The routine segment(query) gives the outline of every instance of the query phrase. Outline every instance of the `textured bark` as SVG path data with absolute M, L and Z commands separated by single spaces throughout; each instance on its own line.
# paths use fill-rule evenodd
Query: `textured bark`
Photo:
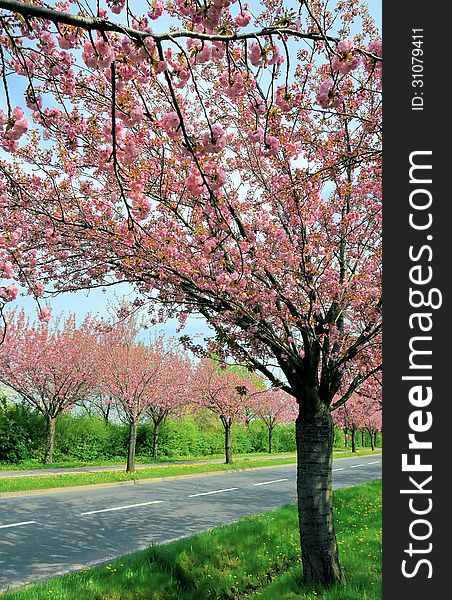
M 375 448 L 375 440 L 374 435 L 372 431 L 370 431 L 369 434 L 370 438 L 371 450 L 373 451 Z
M 273 433 L 273 428 L 271 425 L 268 429 L 268 452 L 271 453 L 272 453 L 272 449 Z
M 53 461 L 54 444 L 55 434 L 56 418 L 54 417 L 46 416 L 46 446 L 44 460 L 44 464 L 51 464 Z
M 344 432 L 345 448 L 349 447 L 348 446 L 348 429 L 346 428 L 344 428 Z
M 351 449 L 354 454 L 356 451 L 356 431 L 355 426 L 352 426 L 351 433 L 351 443 L 352 447 Z
M 301 410 L 296 422 L 297 460 L 297 486 L 299 523 L 302 555 L 303 579 L 306 584 L 317 582 L 327 586 L 343 581 L 343 575 L 339 560 L 338 548 L 333 521 L 332 498 L 332 463 L 334 431 L 332 417 L 325 406 L 313 412 Z
M 365 431 L 363 430 L 361 430 L 361 443 L 363 449 L 365 446 Z
M 139 424 L 134 420 L 130 422 L 129 436 L 128 449 L 127 463 L 126 472 L 133 472 L 135 469 L 135 453 L 136 447 L 137 429 L 137 425 Z
M 153 458 L 157 458 L 158 454 L 158 448 L 159 432 L 159 428 L 160 424 L 154 422 L 153 435 L 153 439 L 152 456 Z
M 231 435 L 231 424 L 226 422 L 225 427 L 225 464 L 229 464 L 233 462 L 232 456 Z

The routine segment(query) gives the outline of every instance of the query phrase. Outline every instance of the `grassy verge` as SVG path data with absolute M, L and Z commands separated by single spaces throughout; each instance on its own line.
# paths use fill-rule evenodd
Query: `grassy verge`
M 268 459 L 255 459 L 247 458 L 227 465 L 223 463 L 181 464 L 155 466 L 139 469 L 130 474 L 122 470 L 86 473 L 50 474 L 16 477 L 0 477 L 0 494 L 5 493 L 38 490 L 59 488 L 107 483 L 115 483 L 157 478 L 233 470 L 292 464 L 297 460 L 293 456 Z M 341 453 L 339 457 L 369 455 L 370 451 L 353 453 Z
M 266 466 L 292 464 L 295 459 L 287 457 L 277 459 L 261 460 L 253 460 L 249 459 L 227 465 L 223 463 L 179 464 L 164 466 L 158 466 L 140 469 L 131 474 L 127 473 L 123 470 L 86 473 L 80 473 L 52 475 L 44 475 L 0 478 L 0 493 L 70 487 L 74 486 L 133 481 L 148 479 L 223 471 Z
M 114 466 L 123 467 L 126 463 L 126 457 L 119 456 L 111 459 L 98 459 L 90 461 L 85 461 L 74 459 L 71 460 L 57 461 L 49 465 L 45 465 L 36 459 L 32 459 L 16 463 L 0 463 L 0 471 L 21 470 L 35 470 L 61 468 L 69 468 L 99 466 Z M 171 462 L 185 462 L 188 460 L 197 460 L 224 459 L 224 454 L 215 454 L 212 455 L 174 456 L 170 457 L 166 456 L 155 458 L 148 456 L 137 456 L 135 461 L 138 467 L 141 464 L 157 464 Z M 235 459 L 254 458 L 265 457 L 269 456 L 268 452 L 256 452 L 258 453 L 236 455 Z M 294 452 L 282 452 L 277 455 L 290 455 Z
M 197 536 L 166 545 L 152 547 L 145 551 L 119 559 L 103 566 L 57 578 L 46 583 L 3 594 L 2 600 L 240 600 L 247 598 L 255 600 L 319 600 L 379 600 L 381 596 L 380 576 L 381 568 L 381 482 L 374 482 L 334 492 L 336 527 L 347 583 L 342 587 L 307 589 L 300 584 L 299 542 L 296 506 L 290 505 L 270 513 L 245 518 L 233 525 L 216 528 Z
M 126 457 L 118 457 L 111 459 L 98 459 L 90 461 L 85 461 L 74 459 L 71 460 L 57 461 L 49 465 L 45 465 L 37 459 L 32 459 L 16 463 L 4 463 L 0 462 L 0 471 L 27 470 L 38 470 L 60 468 L 71 468 L 97 466 L 117 466 L 121 469 L 126 463 Z M 162 463 L 173 462 L 185 462 L 189 460 L 201 460 L 224 459 L 224 454 L 215 454 L 213 455 L 202 455 L 162 457 L 154 458 L 147 456 L 140 456 L 136 457 L 136 463 L 138 467 L 141 464 L 154 464 L 158 465 Z M 372 453 L 370 449 L 359 449 L 355 454 L 346 449 L 335 449 L 334 453 L 336 457 L 357 456 Z M 268 452 L 255 452 L 257 453 L 238 454 L 233 457 L 238 460 L 249 458 L 269 457 Z M 275 455 L 286 456 L 294 455 L 294 452 L 279 452 Z M 377 448 L 374 452 L 381 452 L 381 448 Z

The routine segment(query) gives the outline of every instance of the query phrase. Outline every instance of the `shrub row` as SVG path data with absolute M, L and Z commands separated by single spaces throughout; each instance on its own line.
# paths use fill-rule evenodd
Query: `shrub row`
M 89 461 L 123 458 L 127 455 L 128 425 L 118 422 L 106 422 L 98 415 L 91 415 L 68 413 L 60 417 L 57 422 L 55 444 L 55 461 L 63 461 L 67 459 Z M 180 456 L 206 456 L 224 453 L 224 430 L 218 418 L 207 412 L 201 412 L 196 414 L 168 420 L 161 425 L 159 439 L 159 456 L 170 458 Z M 15 463 L 27 460 L 43 458 L 45 441 L 45 425 L 43 417 L 26 404 L 7 403 L 0 399 L 0 462 Z M 241 454 L 268 451 L 268 432 L 266 426 L 260 421 L 253 421 L 249 424 L 239 423 L 232 428 L 233 454 Z M 295 452 L 294 424 L 280 424 L 275 429 L 273 435 L 273 452 Z M 137 456 L 151 456 L 152 444 L 152 424 L 144 422 L 139 427 L 137 439 Z M 344 447 L 344 435 L 341 429 L 336 429 L 336 448 Z M 361 447 L 361 435 L 357 435 L 357 446 Z M 364 442 L 369 445 L 368 439 Z

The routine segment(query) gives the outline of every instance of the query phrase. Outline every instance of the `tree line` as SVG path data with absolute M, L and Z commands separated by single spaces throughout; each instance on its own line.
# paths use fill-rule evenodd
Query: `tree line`
M 246 451 L 264 450 L 262 442 L 251 443 L 250 424 L 259 421 L 266 430 L 266 451 L 272 453 L 275 429 L 281 424 L 294 423 L 298 413 L 296 400 L 283 390 L 267 388 L 262 378 L 241 367 L 224 364 L 206 356 L 195 362 L 181 347 L 159 335 L 145 342 L 138 339 L 141 325 L 137 317 L 109 320 L 88 316 L 79 327 L 73 314 L 53 321 L 32 322 L 23 312 L 9 314 L 9 325 L 4 343 L 0 349 L 0 381 L 12 388 L 27 405 L 40 415 L 45 426 L 44 463 L 51 464 L 54 456 L 56 425 L 61 416 L 75 409 L 98 415 L 104 422 L 112 425 L 109 437 L 115 439 L 116 448 L 105 446 L 105 457 L 122 455 L 125 433 L 127 429 L 127 471 L 134 471 L 137 442 L 146 447 L 151 458 L 158 458 L 161 430 L 168 420 L 179 421 L 181 429 L 190 423 L 188 416 L 207 412 L 216 417 L 223 428 L 223 447 L 226 463 L 232 462 L 232 427 L 242 423 L 250 438 Z M 346 442 L 350 430 L 352 451 L 356 450 L 356 430 L 368 431 L 371 447 L 375 445 L 376 434 L 381 428 L 381 412 L 377 403 L 366 398 L 356 397 L 336 412 L 335 421 L 344 431 Z M 7 450 L 6 433 L 3 442 L 5 456 L 26 455 L 26 450 L 20 450 L 20 442 Z M 150 444 L 138 435 L 144 420 L 152 426 L 147 428 L 152 439 Z M 26 423 L 33 417 L 23 407 L 16 411 L 18 441 L 21 425 L 17 415 L 22 414 Z M 293 441 L 279 450 L 294 450 Z M 122 422 L 121 426 L 111 424 L 112 419 Z M 211 427 L 211 433 L 217 438 L 217 431 Z M 32 436 L 30 431 L 29 444 L 33 446 Z M 5 423 L 6 405 L 3 410 Z

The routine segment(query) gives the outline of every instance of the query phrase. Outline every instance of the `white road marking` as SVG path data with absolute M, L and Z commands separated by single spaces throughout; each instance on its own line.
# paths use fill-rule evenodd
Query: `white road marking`
M 381 462 L 379 461 L 374 461 L 372 462 L 366 463 L 370 465 L 374 464 L 378 464 Z
M 341 471 L 345 469 L 343 468 L 335 468 L 337 469 L 332 469 L 333 472 L 337 471 Z
M 37 522 L 35 521 L 24 521 L 26 522 L 21 522 L 4 525 L 0 525 L 0 529 L 11 528 L 11 527 L 20 526 L 31 524 L 35 524 Z
M 221 493 L 224 492 L 237 490 L 239 488 L 226 488 L 228 489 L 224 489 L 206 492 L 189 495 L 188 497 L 192 498 L 193 497 L 208 495 Z
M 259 483 L 252 484 L 255 486 L 259 486 L 266 485 L 279 482 L 288 481 L 287 477 L 282 479 L 273 480 Z
M 360 463 L 362 464 L 352 465 L 351 464 L 350 468 L 356 468 L 361 466 L 365 466 L 365 464 L 364 463 Z
M 152 502 L 139 503 L 135 504 L 116 507 L 110 508 L 91 511 L 81 513 L 80 516 L 85 516 L 94 514 L 107 512 L 116 511 L 127 509 L 138 507 L 151 505 L 161 503 L 163 503 L 163 501 L 150 501 Z

